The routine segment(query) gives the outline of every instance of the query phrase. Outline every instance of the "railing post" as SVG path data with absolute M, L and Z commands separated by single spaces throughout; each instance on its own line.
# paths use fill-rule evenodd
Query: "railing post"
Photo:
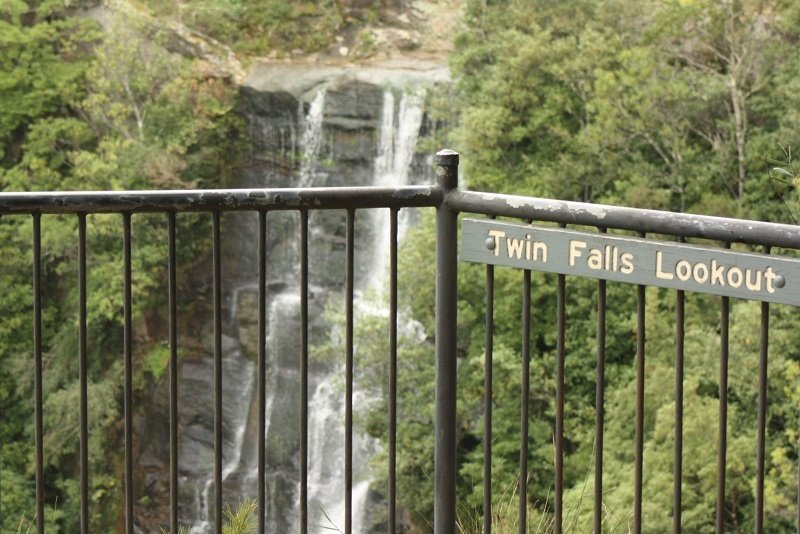
M 436 330 L 435 334 L 436 366 L 435 456 L 434 461 L 435 481 L 434 534 L 451 534 L 455 533 L 456 515 L 456 388 L 457 262 L 457 212 L 447 207 L 447 194 L 458 187 L 458 169 L 459 155 L 451 150 L 441 150 L 435 156 L 437 182 L 444 194 L 442 204 L 437 207 L 436 229 Z

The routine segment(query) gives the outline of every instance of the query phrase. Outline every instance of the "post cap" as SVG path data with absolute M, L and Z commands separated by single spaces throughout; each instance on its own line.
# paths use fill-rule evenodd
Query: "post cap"
M 435 158 L 435 165 L 452 166 L 457 166 L 459 162 L 459 153 L 450 149 L 442 149 L 436 153 Z

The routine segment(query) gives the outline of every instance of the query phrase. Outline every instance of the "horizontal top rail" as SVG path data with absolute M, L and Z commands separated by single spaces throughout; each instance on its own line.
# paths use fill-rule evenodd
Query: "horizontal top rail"
M 435 207 L 441 204 L 445 195 L 437 184 L 395 187 L 250 188 L 239 189 L 139 191 L 0 192 L 0 214 L 21 214 L 32 213 L 55 214 L 84 213 L 189 212 L 268 210 Z M 800 249 L 800 226 L 701 215 L 482 192 L 452 190 L 446 194 L 447 206 L 455 211 L 634 231 L 742 243 Z
M 230 211 L 320 209 L 429 207 L 441 205 L 442 193 L 438 186 L 421 185 L 397 187 L 349 187 L 189 190 L 149 191 L 110 191 L 30 192 L 0 193 L 0 214 L 48 213 L 53 214 L 84 213 L 101 213 Z
M 800 226 L 673 212 L 519 196 L 469 191 L 453 191 L 447 195 L 446 201 L 449 208 L 462 212 L 510 217 L 560 223 L 590 226 L 713 240 L 800 249 Z

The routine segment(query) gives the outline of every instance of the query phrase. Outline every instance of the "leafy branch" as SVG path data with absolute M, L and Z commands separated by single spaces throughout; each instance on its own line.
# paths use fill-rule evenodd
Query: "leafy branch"
M 764 156 L 764 160 L 768 165 L 776 165 L 768 170 L 771 179 L 782 184 L 789 186 L 794 193 L 794 199 L 787 200 L 779 190 L 778 193 L 782 200 L 789 210 L 791 216 L 795 223 L 799 225 L 800 215 L 800 175 L 795 167 L 792 156 L 792 150 L 790 146 L 779 145 L 783 153 L 783 159 L 775 159 Z

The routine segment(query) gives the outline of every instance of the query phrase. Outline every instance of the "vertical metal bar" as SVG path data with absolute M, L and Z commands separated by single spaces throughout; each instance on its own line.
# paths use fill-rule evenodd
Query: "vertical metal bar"
M 529 434 L 528 419 L 530 388 L 530 374 L 529 370 L 530 358 L 530 350 L 531 306 L 530 300 L 531 284 L 531 271 L 524 269 L 523 274 L 522 317 L 522 354 L 520 400 L 520 452 L 518 529 L 520 534 L 525 534 L 527 530 L 527 492 L 528 438 Z
M 720 324 L 720 355 L 719 402 L 717 474 L 716 519 L 716 534 L 724 533 L 725 515 L 726 454 L 727 450 L 727 424 L 728 408 L 727 404 L 728 388 L 729 340 L 729 324 L 730 306 L 729 297 L 721 297 Z M 726 248 L 730 248 L 730 244 L 726 244 Z
M 345 421 L 345 534 L 352 534 L 352 425 L 353 393 L 353 315 L 354 293 L 354 229 L 355 209 L 347 209 L 346 230 L 346 348 Z
M 557 351 L 556 374 L 556 409 L 555 432 L 555 483 L 554 530 L 555 534 L 561 534 L 563 529 L 563 444 L 565 369 L 565 275 L 559 274 L 557 278 Z
M 36 525 L 37 534 L 44 534 L 44 475 L 43 432 L 43 374 L 41 318 L 42 314 L 41 301 L 41 217 L 40 213 L 33 213 L 33 220 L 33 311 L 33 340 L 35 373 L 34 380 L 35 430 Z
M 301 416 L 300 454 L 301 458 L 300 474 L 301 482 L 300 486 L 301 534 L 306 534 L 308 529 L 308 413 L 309 393 L 308 374 L 309 338 L 308 291 L 308 211 L 304 209 L 300 211 L 301 221 L 301 360 L 300 364 L 301 378 L 301 404 L 300 408 Z
M 88 459 L 88 387 L 87 364 L 87 320 L 86 297 L 86 215 L 80 212 L 78 219 L 79 248 L 78 253 L 78 289 L 79 311 L 79 334 L 78 338 L 79 366 L 79 434 L 80 494 L 80 517 L 81 533 L 86 534 L 89 530 L 89 489 L 88 472 L 89 468 Z
M 223 412 L 222 395 L 222 328 L 221 259 L 220 212 L 214 210 L 212 224 L 213 254 L 213 300 L 214 340 L 214 457 L 215 515 L 214 520 L 215 532 L 220 533 L 222 529 L 223 504 L 222 467 L 223 428 L 222 423 Z
M 493 371 L 494 299 L 494 266 L 487 264 L 486 269 L 486 315 L 485 319 L 484 392 L 484 430 L 483 435 L 484 449 L 483 468 L 484 472 L 483 491 L 483 534 L 491 534 L 492 516 L 492 492 L 491 488 L 492 476 L 492 453 Z
M 595 429 L 595 470 L 593 518 L 594 522 L 594 532 L 601 533 L 602 523 L 603 470 L 604 428 L 604 404 L 605 370 L 606 326 L 606 303 L 607 289 L 605 280 L 598 280 L 598 309 L 596 369 Z M 605 233 L 607 229 L 601 228 L 600 232 Z
M 457 316 L 457 241 L 458 237 L 457 214 L 446 205 L 447 194 L 458 187 L 458 154 L 450 150 L 441 150 L 435 157 L 437 182 L 444 194 L 443 203 L 437 207 L 436 224 L 436 323 L 435 342 L 436 358 L 435 469 L 434 531 L 438 534 L 454 534 L 456 525 L 456 388 L 457 338 L 456 334 Z
M 761 311 L 760 353 L 759 366 L 757 433 L 757 459 L 755 532 L 760 533 L 764 531 L 764 493 L 765 459 L 766 423 L 767 399 L 767 380 L 768 358 L 769 328 L 769 303 L 761 302 Z M 770 247 L 765 247 L 765 254 L 770 254 Z
M 636 363 L 636 405 L 635 428 L 635 470 L 634 493 L 634 534 L 642 533 L 642 507 L 643 467 L 644 419 L 645 369 L 645 285 L 637 285 L 637 340 Z M 645 237 L 645 233 L 640 233 L 640 237 Z
M 132 444 L 133 424 L 133 377 L 132 350 L 132 298 L 131 255 L 131 214 L 126 212 L 123 216 L 123 277 L 124 281 L 123 294 L 124 328 L 123 350 L 124 368 L 124 405 L 125 475 L 125 534 L 133 534 L 133 504 L 134 500 L 133 469 L 133 448 Z
M 178 394 L 178 363 L 177 340 L 177 271 L 176 248 L 176 216 L 174 212 L 168 212 L 168 275 L 169 341 L 170 353 L 169 366 L 170 424 L 170 532 L 174 534 L 178 532 Z
M 681 521 L 682 507 L 682 464 L 683 442 L 684 374 L 685 315 L 685 294 L 683 290 L 677 290 L 676 305 L 676 348 L 675 371 L 675 421 L 674 440 L 675 444 L 674 453 L 674 472 L 673 533 L 678 534 L 682 529 Z
M 258 534 L 265 534 L 265 513 L 266 493 L 265 480 L 266 458 L 266 353 L 266 249 L 267 245 L 266 236 L 266 211 L 259 211 L 258 242 L 258 386 L 258 440 L 257 507 L 258 519 L 257 524 Z
M 397 310 L 398 306 L 397 297 L 398 225 L 398 209 L 393 207 L 390 211 L 390 314 L 389 322 L 390 336 L 389 400 L 389 527 L 389 533 L 396 534 L 396 452 L 397 430 L 397 339 L 398 323 Z

